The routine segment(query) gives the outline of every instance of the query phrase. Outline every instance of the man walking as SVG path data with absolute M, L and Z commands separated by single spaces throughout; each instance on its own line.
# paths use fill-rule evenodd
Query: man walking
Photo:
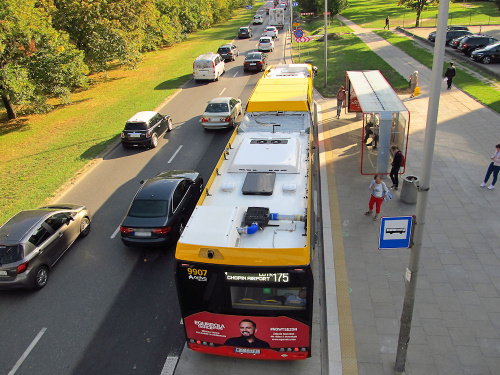
M 345 90 L 343 86 L 340 86 L 338 91 L 337 94 L 337 118 L 340 118 L 340 115 L 346 98 L 346 94 Z
M 456 74 L 455 68 L 453 63 L 451 61 L 450 63 L 450 67 L 448 67 L 445 73 L 445 77 L 447 78 L 447 89 L 450 90 L 451 88 L 453 78 Z
M 384 28 L 385 30 L 386 26 L 389 31 L 389 16 L 387 16 L 385 20 L 385 24 Z

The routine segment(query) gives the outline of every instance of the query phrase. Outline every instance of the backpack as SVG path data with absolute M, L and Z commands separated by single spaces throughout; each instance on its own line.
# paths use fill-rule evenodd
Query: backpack
M 400 165 L 401 167 L 405 167 L 405 158 L 402 152 L 400 151 L 399 151 L 401 156 L 401 160 Z

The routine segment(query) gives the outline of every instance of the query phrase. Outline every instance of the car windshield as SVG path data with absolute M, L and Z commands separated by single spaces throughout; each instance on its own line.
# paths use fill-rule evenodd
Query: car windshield
M 270 27 L 268 27 L 267 26 L 266 31 L 274 31 L 274 28 Z
M 0 245 L 0 266 L 6 264 L 8 264 L 22 260 L 23 256 L 22 246 L 18 244 L 17 245 L 9 246 Z
M 260 43 L 270 43 L 271 39 L 269 38 L 261 38 L 260 41 Z
M 128 216 L 137 217 L 149 217 L 147 218 L 156 217 L 163 217 L 167 215 L 168 201 L 164 200 L 135 200 L 132 205 L 129 211 Z
M 127 122 L 125 126 L 125 130 L 137 131 L 138 130 L 147 130 L 147 124 L 143 122 Z
M 205 112 L 214 113 L 228 112 L 229 110 L 228 104 L 226 103 L 209 103 L 205 111 Z
M 218 53 L 226 53 L 230 51 L 230 48 L 228 47 L 222 47 L 218 49 Z
M 242 28 L 240 28 L 240 32 L 247 32 L 248 30 L 248 28 L 244 27 Z
M 245 60 L 260 60 L 261 58 L 261 54 L 253 53 L 249 53 L 251 54 L 248 54 Z

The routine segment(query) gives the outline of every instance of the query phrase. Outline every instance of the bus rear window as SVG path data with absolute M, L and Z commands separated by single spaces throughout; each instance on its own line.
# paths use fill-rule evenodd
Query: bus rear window
M 237 309 L 266 310 L 305 310 L 307 302 L 307 287 L 288 287 L 284 288 L 266 287 L 248 287 L 230 286 L 231 296 L 231 300 L 232 308 Z

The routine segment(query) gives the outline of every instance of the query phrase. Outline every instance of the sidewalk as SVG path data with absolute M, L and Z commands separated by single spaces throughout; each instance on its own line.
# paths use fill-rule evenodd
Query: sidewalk
M 495 146 L 500 140 L 500 116 L 454 87 L 448 92 L 443 82 L 431 182 L 414 315 L 405 373 L 413 375 L 470 374 L 492 375 L 500 373 L 500 191 L 479 188 Z M 327 177 L 335 271 L 345 261 L 347 272 L 346 285 L 342 285 L 342 278 L 336 272 L 336 285 L 339 316 L 343 374 L 393 374 L 404 290 L 403 276 L 409 261 L 409 249 L 378 250 L 379 223 L 362 214 L 367 210 L 371 177 L 360 175 L 361 123 L 351 114 L 342 114 L 340 120 L 336 119 L 336 99 L 323 99 L 318 101 L 321 106 L 320 143 L 321 158 Z M 401 96 L 411 114 L 406 173 L 420 176 L 431 71 L 374 33 L 361 28 L 342 17 L 338 16 L 372 49 L 405 78 L 418 69 L 422 94 L 414 99 L 408 99 L 408 95 Z M 394 199 L 382 205 L 382 216 L 413 215 L 416 206 L 401 203 L 398 192 L 393 191 Z M 349 309 L 351 313 L 356 363 L 352 363 L 350 356 L 354 349 L 349 342 Z M 343 299 L 342 290 L 348 290 L 348 297 Z

